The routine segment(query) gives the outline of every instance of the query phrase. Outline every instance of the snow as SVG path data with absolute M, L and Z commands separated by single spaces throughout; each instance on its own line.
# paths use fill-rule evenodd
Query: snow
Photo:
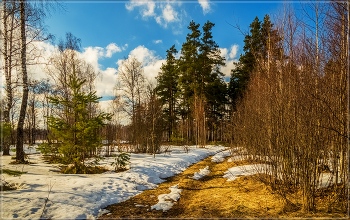
M 269 168 L 269 165 L 263 164 L 255 164 L 253 165 L 246 165 L 233 167 L 228 169 L 229 170 L 225 172 L 224 178 L 228 178 L 227 182 L 228 181 L 232 181 L 239 178 L 241 176 L 253 175 L 261 172 L 258 172 Z
M 100 174 L 60 174 L 58 164 L 48 164 L 44 162 L 41 156 L 34 148 L 30 149 L 26 145 L 24 148 L 25 152 L 30 153 L 29 160 L 36 164 L 24 165 L 12 165 L 8 163 L 12 160 L 10 156 L 1 156 L 1 168 L 28 172 L 18 177 L 14 177 L 3 173 L 1 180 L 15 184 L 22 184 L 24 188 L 17 190 L 3 191 L 1 199 L 2 209 L 2 218 L 40 218 L 44 208 L 45 201 L 48 200 L 42 218 L 94 219 L 107 211 L 103 209 L 108 205 L 128 200 L 129 198 L 141 193 L 143 190 L 156 188 L 158 184 L 164 182 L 166 178 L 182 172 L 189 166 L 221 151 L 227 149 L 221 146 L 208 146 L 205 148 L 197 148 L 193 146 L 188 154 L 184 152 L 182 147 L 172 147 L 170 154 L 158 154 L 154 159 L 153 155 L 145 154 L 135 154 L 131 153 L 131 161 L 130 168 L 127 172 L 117 173 L 111 171 Z M 110 170 L 115 169 L 109 164 L 115 160 L 111 157 L 100 162 L 100 165 L 105 167 Z M 174 186 L 170 198 L 176 199 L 180 189 Z M 170 207 L 169 200 L 165 203 L 161 203 L 156 207 Z M 16 153 L 11 152 L 12 156 Z
M 271 165 L 261 164 L 256 164 L 252 165 L 246 165 L 233 167 L 228 169 L 223 177 L 229 179 L 226 181 L 232 181 L 237 179 L 241 176 L 246 176 L 264 172 L 265 171 L 271 169 Z M 321 173 L 319 180 L 318 187 L 316 188 L 325 188 L 335 183 L 335 177 L 332 178 L 332 174 L 330 173 Z M 282 174 L 278 174 L 279 178 L 281 178 Z M 338 179 L 338 183 L 342 182 Z
M 173 186 L 172 185 L 169 189 L 172 191 L 168 194 L 162 194 L 158 196 L 158 198 L 159 202 L 155 205 L 151 206 L 151 209 L 162 210 L 163 210 L 163 212 L 167 211 L 172 208 L 173 204 L 173 202 L 171 201 L 167 201 L 168 198 L 168 200 L 179 201 L 177 200 L 181 197 L 180 193 L 182 192 L 182 189 L 178 189 L 178 184 Z
M 325 188 L 329 186 L 334 184 L 336 180 L 335 181 L 335 176 L 331 173 L 321 173 L 321 175 L 319 179 L 318 188 Z M 338 178 L 338 183 L 341 183 L 342 181 L 342 179 L 340 178 Z
M 190 177 L 197 180 L 203 177 L 204 176 L 208 175 L 210 173 L 209 166 L 207 166 L 203 169 L 198 169 L 200 170 L 199 174 L 198 172 L 195 172 L 193 177 Z
M 218 153 L 211 158 L 212 162 L 217 162 L 215 163 L 223 162 L 225 157 L 227 157 L 231 155 L 231 154 L 230 150 L 225 150 L 227 151 L 223 151 L 219 153 Z
M 242 155 L 235 155 L 231 157 L 228 159 L 228 162 L 241 161 L 246 159 L 247 158 Z

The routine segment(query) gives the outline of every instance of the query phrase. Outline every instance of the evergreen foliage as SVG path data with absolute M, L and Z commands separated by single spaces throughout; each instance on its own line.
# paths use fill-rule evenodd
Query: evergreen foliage
M 187 34 L 186 41 L 182 46 L 181 52 L 181 56 L 179 62 L 179 67 L 181 74 L 179 80 L 179 86 L 181 93 L 181 100 L 180 105 L 182 112 L 185 117 L 188 117 L 190 113 L 191 105 L 194 101 L 194 96 L 198 91 L 199 85 L 197 80 L 200 76 L 200 64 L 198 61 L 198 50 L 201 44 L 200 39 L 201 32 L 199 31 L 200 24 L 196 24 L 193 20 L 188 27 L 191 32 Z
M 261 25 L 261 20 L 260 22 L 257 16 L 250 25 L 250 34 L 246 35 L 244 40 L 244 44 L 243 50 L 246 54 L 241 55 L 237 64 L 235 62 L 236 68 L 232 70 L 228 91 L 234 110 L 235 108 L 235 102 L 240 98 L 241 98 L 247 86 L 249 79 L 250 74 L 253 70 L 255 66 L 256 62 L 256 54 L 260 51 L 261 45 L 261 31 L 260 33 Z
M 225 58 L 221 57 L 219 47 L 217 43 L 213 39 L 212 32 L 212 28 L 216 25 L 208 20 L 203 26 L 203 35 L 201 39 L 201 44 L 199 50 L 201 53 L 199 56 L 199 62 L 201 63 L 202 71 L 201 69 L 200 79 L 197 80 L 200 85 L 200 93 L 202 98 L 205 98 L 207 105 L 207 110 L 211 118 L 216 118 L 216 116 L 222 116 L 225 111 L 224 107 L 226 103 L 226 94 L 227 88 L 223 78 L 223 74 L 220 70 L 220 67 L 224 65 Z
M 3 147 L 4 139 L 10 136 L 11 132 L 11 125 L 12 124 L 8 123 L 1 121 L 0 125 L 1 139 L 1 151 Z M 1 113 L 1 108 L 0 110 L 0 115 Z
M 176 117 L 177 110 L 175 107 L 177 103 L 177 98 L 179 89 L 178 88 L 179 73 L 178 70 L 177 61 L 174 55 L 178 52 L 175 48 L 174 44 L 167 52 L 167 60 L 166 64 L 162 64 L 161 71 L 158 75 L 157 80 L 158 83 L 156 89 L 156 93 L 160 98 L 162 105 L 164 105 L 163 111 L 164 111 L 166 123 L 169 126 L 167 127 L 168 133 L 168 138 L 170 138 L 172 134 L 177 116 Z
M 130 154 L 129 154 L 125 152 L 120 151 L 118 155 L 113 155 L 113 156 L 115 159 L 115 161 L 111 163 L 112 164 L 110 165 L 115 167 L 115 171 L 117 172 L 118 170 L 125 169 L 127 164 L 130 162 Z
M 23 172 L 15 170 L 6 169 L 2 169 L 2 173 L 7 174 L 13 176 L 17 177 L 15 176 L 22 176 L 20 175 L 25 174 L 28 172 Z
M 2 140 L 10 135 L 11 131 L 11 124 L 9 123 L 4 123 L 4 122 L 0 124 L 1 126 L 0 128 L 2 133 L 0 134 L 2 134 L 1 139 L 2 137 Z
M 53 136 L 57 141 L 58 144 L 50 144 L 51 152 L 55 152 L 62 156 L 62 161 L 70 164 L 74 164 L 77 173 L 84 172 L 84 160 L 89 154 L 87 153 L 95 152 L 101 145 L 101 138 L 96 133 L 97 130 L 105 125 L 105 121 L 111 119 L 111 114 L 101 113 L 96 116 L 90 116 L 88 105 L 90 103 L 97 103 L 100 98 L 96 96 L 96 92 L 87 92 L 82 91 L 82 86 L 87 81 L 77 78 L 74 67 L 73 69 L 73 74 L 69 76 L 68 88 L 70 89 L 70 93 L 68 97 L 69 98 L 60 96 L 56 97 L 49 97 L 49 99 L 55 108 L 63 109 L 64 114 L 58 117 L 52 116 L 48 117 L 48 125 Z
M 230 97 L 233 109 L 235 109 L 236 103 L 238 99 L 242 97 L 247 86 L 250 76 L 255 69 L 258 65 L 262 65 L 261 61 L 262 63 L 269 56 L 268 51 L 272 54 L 269 59 L 274 60 L 281 59 L 281 39 L 278 34 L 277 30 L 273 30 L 273 26 L 268 15 L 265 15 L 263 22 L 259 21 L 257 16 L 250 25 L 250 33 L 245 36 L 244 43 L 245 44 L 243 48 L 244 54 L 240 56 L 238 64 L 235 62 L 236 68 L 232 70 L 228 91 L 229 97 Z M 275 44 L 272 48 L 271 44 Z
M 186 42 L 182 45 L 180 58 L 178 60 L 174 57 L 177 52 L 174 44 L 167 52 L 167 62 L 162 66 L 157 78 L 158 83 L 156 89 L 156 93 L 159 97 L 164 111 L 165 119 L 167 123 L 168 139 L 170 142 L 175 136 L 181 140 L 194 141 L 199 144 L 198 139 L 203 139 L 201 145 L 206 137 L 205 131 L 208 127 L 206 121 L 215 122 L 225 114 L 225 105 L 227 102 L 227 87 L 224 81 L 222 72 L 220 72 L 220 67 L 225 64 L 225 59 L 221 56 L 221 52 L 217 43 L 213 40 L 212 31 L 215 24 L 208 21 L 202 26 L 203 32 L 200 31 L 200 24 L 191 21 L 188 27 L 189 31 L 186 38 Z M 182 132 L 177 131 L 179 124 L 182 130 Z M 184 129 L 186 127 L 186 137 L 184 137 Z M 181 117 L 181 126 L 179 123 Z

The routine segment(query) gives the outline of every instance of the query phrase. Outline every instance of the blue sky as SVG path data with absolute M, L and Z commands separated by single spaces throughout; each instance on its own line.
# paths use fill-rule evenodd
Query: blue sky
M 177 51 L 181 49 L 181 45 L 185 42 L 188 31 L 187 27 L 191 20 L 202 25 L 208 20 L 214 23 L 213 34 L 214 39 L 222 50 L 227 60 L 227 65 L 225 72 L 227 77 L 234 60 L 238 59 L 242 52 L 244 36 L 229 24 L 237 24 L 245 31 L 256 16 L 262 21 L 265 14 L 273 15 L 283 7 L 283 2 L 271 2 L 267 3 L 259 2 L 217 2 L 209 1 L 193 1 L 189 2 L 169 1 L 120 1 L 94 2 L 90 1 L 84 2 L 67 2 L 61 3 L 66 10 L 55 11 L 45 22 L 48 31 L 56 36 L 56 44 L 60 38 L 64 38 L 67 31 L 82 40 L 82 52 L 87 61 L 95 63 L 96 68 L 109 79 L 107 75 L 116 75 L 118 67 L 118 62 L 129 55 L 134 55 L 148 67 L 146 73 L 153 77 L 157 74 L 159 68 L 166 57 L 166 51 L 175 43 Z M 105 91 L 99 94 L 106 97 L 112 93 Z

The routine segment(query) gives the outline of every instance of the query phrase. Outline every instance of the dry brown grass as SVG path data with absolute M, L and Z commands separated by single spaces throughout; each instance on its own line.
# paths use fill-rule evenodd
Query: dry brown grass
M 283 202 L 279 195 L 273 193 L 269 187 L 257 180 L 256 176 L 244 176 L 234 181 L 228 181 L 223 177 L 224 173 L 230 167 L 248 164 L 248 162 L 233 162 L 213 163 L 211 157 L 191 166 L 186 170 L 180 174 L 169 178 L 157 188 L 152 190 L 147 190 L 142 193 L 123 202 L 111 205 L 106 208 L 112 212 L 101 216 L 101 218 L 214 218 L 277 218 L 310 217 L 345 217 L 345 213 L 327 213 L 323 210 L 305 215 L 301 210 L 288 212 L 284 208 Z M 179 188 L 183 189 L 181 197 L 174 205 L 171 209 L 166 212 L 154 210 L 151 210 L 151 206 L 157 204 L 158 200 L 158 195 L 162 194 L 171 193 L 168 188 L 179 183 Z M 192 174 L 209 165 L 210 174 L 198 180 L 188 178 L 194 175 Z M 136 204 L 144 205 L 146 207 L 135 207 Z

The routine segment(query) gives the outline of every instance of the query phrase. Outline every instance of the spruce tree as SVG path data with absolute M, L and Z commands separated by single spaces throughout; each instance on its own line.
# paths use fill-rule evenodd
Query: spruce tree
M 58 109 L 63 109 L 64 115 L 56 117 L 52 116 L 48 117 L 48 127 L 59 144 L 58 147 L 58 153 L 63 157 L 63 161 L 74 165 L 75 173 L 86 173 L 86 167 L 84 163 L 85 158 L 88 156 L 87 152 L 95 152 L 101 145 L 101 138 L 96 133 L 97 130 L 105 125 L 105 121 L 111 119 L 111 114 L 101 113 L 96 116 L 92 117 L 89 116 L 89 111 L 88 104 L 93 103 L 97 103 L 100 98 L 96 96 L 96 92 L 89 92 L 87 93 L 82 90 L 82 87 L 86 81 L 78 78 L 75 73 L 75 68 L 73 68 L 73 74 L 69 76 L 68 89 L 69 87 L 70 92 L 69 96 L 65 97 L 60 96 L 56 97 L 49 97 L 50 102 Z
M 246 53 L 241 55 L 237 64 L 235 62 L 236 68 L 232 70 L 231 75 L 230 81 L 228 89 L 228 93 L 232 104 L 232 108 L 235 109 L 235 104 L 239 98 L 241 98 L 247 86 L 249 80 L 250 74 L 254 69 L 256 65 L 257 59 L 261 53 L 262 44 L 261 29 L 261 20 L 260 22 L 257 16 L 250 25 L 250 34 L 245 35 L 243 51 Z
M 175 129 L 175 124 L 177 116 L 176 107 L 176 101 L 178 93 L 178 81 L 179 77 L 178 70 L 177 61 L 174 55 L 178 52 L 175 48 L 174 44 L 167 52 L 167 59 L 166 64 L 162 64 L 161 71 L 156 79 L 158 83 L 156 88 L 156 92 L 159 97 L 161 102 L 164 107 L 165 118 L 168 126 L 167 128 L 168 132 L 168 140 L 170 140 L 174 127 Z
M 200 37 L 201 33 L 199 29 L 200 24 L 196 24 L 193 20 L 188 27 L 191 32 L 187 34 L 186 41 L 182 46 L 181 52 L 181 56 L 179 62 L 179 66 L 181 73 L 179 80 L 179 85 L 183 96 L 181 106 L 188 110 L 186 113 L 188 114 L 190 110 L 190 106 L 194 100 L 194 95 L 198 92 L 198 88 L 197 79 L 200 73 L 199 69 L 198 54 L 198 49 L 201 44 Z
M 191 32 L 187 34 L 186 41 L 182 46 L 181 52 L 181 56 L 179 62 L 180 77 L 179 78 L 179 90 L 181 91 L 180 98 L 181 98 L 180 105 L 180 113 L 183 119 L 186 119 L 187 135 L 188 140 L 192 141 L 194 136 L 193 116 L 193 112 L 195 108 L 196 98 L 198 96 L 199 86 L 197 82 L 200 72 L 200 64 L 198 61 L 198 49 L 201 43 L 200 40 L 201 33 L 199 29 L 200 24 L 196 24 L 193 20 L 188 27 Z
M 200 95 L 201 99 L 205 101 L 205 117 L 204 121 L 208 119 L 209 123 L 206 123 L 209 128 L 213 128 L 213 124 L 217 124 L 219 119 L 221 118 L 224 113 L 225 109 L 227 89 L 223 77 L 224 76 L 222 72 L 220 72 L 220 67 L 226 63 L 224 63 L 225 59 L 221 55 L 218 44 L 213 40 L 212 29 L 215 25 L 215 24 L 208 21 L 203 25 L 203 32 L 201 40 L 201 44 L 199 50 L 201 52 L 199 56 L 199 61 L 201 68 L 200 80 L 198 79 L 201 94 Z
M 202 69 L 201 73 L 201 77 L 199 81 L 201 89 L 205 95 L 205 98 L 209 105 L 210 113 L 213 114 L 213 112 L 219 110 L 224 110 L 218 106 L 224 106 L 226 98 L 226 85 L 223 78 L 224 74 L 220 71 L 220 67 L 224 65 L 225 58 L 221 56 L 218 44 L 213 40 L 212 29 L 215 25 L 215 24 L 208 21 L 203 25 L 203 35 L 201 39 L 201 45 L 199 49 L 201 53 L 199 56 L 199 60 L 201 64 Z
M 231 77 L 228 89 L 228 93 L 232 103 L 232 108 L 235 109 L 235 104 L 239 98 L 241 98 L 247 86 L 251 74 L 257 66 L 262 65 L 268 61 L 271 65 L 276 65 L 276 60 L 285 59 L 281 56 L 282 48 L 282 41 L 276 29 L 273 29 L 273 24 L 270 20 L 269 15 L 265 15 L 262 23 L 257 17 L 254 20 L 250 25 L 250 34 L 246 35 L 244 42 L 245 44 L 243 50 L 246 54 L 241 55 L 237 64 L 236 62 L 236 68 L 232 70 Z

